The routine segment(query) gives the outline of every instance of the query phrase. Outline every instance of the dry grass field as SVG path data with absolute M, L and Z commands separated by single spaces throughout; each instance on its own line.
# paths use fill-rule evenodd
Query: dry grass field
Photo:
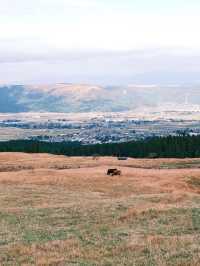
M 162 159 L 148 160 L 130 159 L 123 161 L 108 157 L 95 159 L 83 157 L 76 158 L 43 154 L 0 153 L 0 265 L 80 265 L 84 266 L 103 265 L 170 266 L 191 266 L 200 265 L 200 159 Z M 122 171 L 122 176 L 106 176 L 106 170 L 111 167 L 116 167 Z

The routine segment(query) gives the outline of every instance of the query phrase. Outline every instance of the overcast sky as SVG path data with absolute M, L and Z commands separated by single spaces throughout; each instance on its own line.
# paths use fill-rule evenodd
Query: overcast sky
M 200 0 L 194 0 L 5 0 L 0 0 L 0 83 L 41 83 L 64 82 L 76 82 L 109 84 L 150 83 L 199 82 L 198 78 L 200 71 L 200 37 L 199 33 L 200 17 Z

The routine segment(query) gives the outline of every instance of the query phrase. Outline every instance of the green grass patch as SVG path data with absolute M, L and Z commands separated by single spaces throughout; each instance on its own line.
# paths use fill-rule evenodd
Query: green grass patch
M 56 240 L 68 240 L 73 239 L 77 241 L 82 252 L 82 257 L 73 259 L 74 265 L 127 265 L 156 266 L 156 255 L 162 256 L 167 265 L 176 265 L 178 261 L 189 264 L 193 257 L 192 252 L 192 248 L 186 245 L 170 254 L 168 248 L 161 242 L 159 249 L 152 250 L 147 241 L 141 245 L 140 240 L 136 243 L 136 247 L 131 247 L 131 242 L 138 235 L 142 237 L 143 241 L 150 235 L 157 235 L 166 238 L 177 236 L 191 235 L 191 236 L 200 234 L 200 208 L 174 208 L 167 210 L 160 210 L 152 209 L 144 211 L 125 220 L 121 221 L 120 217 L 126 213 L 128 209 L 125 203 L 120 205 L 111 205 L 103 208 L 97 205 L 95 209 L 77 207 L 61 208 L 27 209 L 20 213 L 0 213 L 0 224 L 1 232 L 5 227 L 4 236 L 1 240 L 0 260 L 4 256 L 4 265 L 14 265 L 15 261 L 23 262 L 18 258 L 23 255 L 17 254 L 5 250 L 1 248 L 8 244 L 3 240 L 8 239 L 10 243 L 16 243 L 28 246 L 36 244 L 41 246 Z M 196 242 L 197 247 L 200 244 Z M 70 248 L 69 250 L 64 252 L 70 252 Z
M 200 168 L 200 161 L 190 161 L 186 162 L 176 162 L 166 163 L 162 163 L 160 166 L 161 169 L 178 169 L 193 168 Z
M 200 188 L 200 178 L 194 177 L 189 177 L 186 182 L 191 186 L 195 188 Z

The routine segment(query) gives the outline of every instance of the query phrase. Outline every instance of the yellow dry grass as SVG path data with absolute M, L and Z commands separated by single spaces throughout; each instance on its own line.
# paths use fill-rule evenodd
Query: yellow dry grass
M 119 161 L 115 158 L 109 157 L 103 157 L 96 159 L 89 157 L 69 157 L 44 154 L 0 153 L 0 265 L 142 265 L 156 265 L 160 266 L 175 265 L 200 265 L 200 169 L 200 159 L 157 159 L 153 160 L 129 159 L 125 161 Z M 106 170 L 111 167 L 119 168 L 122 172 L 122 176 L 106 176 Z

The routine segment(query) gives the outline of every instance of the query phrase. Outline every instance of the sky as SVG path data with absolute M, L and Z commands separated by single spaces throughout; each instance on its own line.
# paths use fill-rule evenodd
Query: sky
M 61 82 L 111 84 L 148 83 L 198 83 L 200 78 L 198 78 L 200 70 L 200 36 L 199 32 L 200 18 L 200 0 L 194 0 L 5 0 L 0 0 L 0 83 L 48 83 Z

